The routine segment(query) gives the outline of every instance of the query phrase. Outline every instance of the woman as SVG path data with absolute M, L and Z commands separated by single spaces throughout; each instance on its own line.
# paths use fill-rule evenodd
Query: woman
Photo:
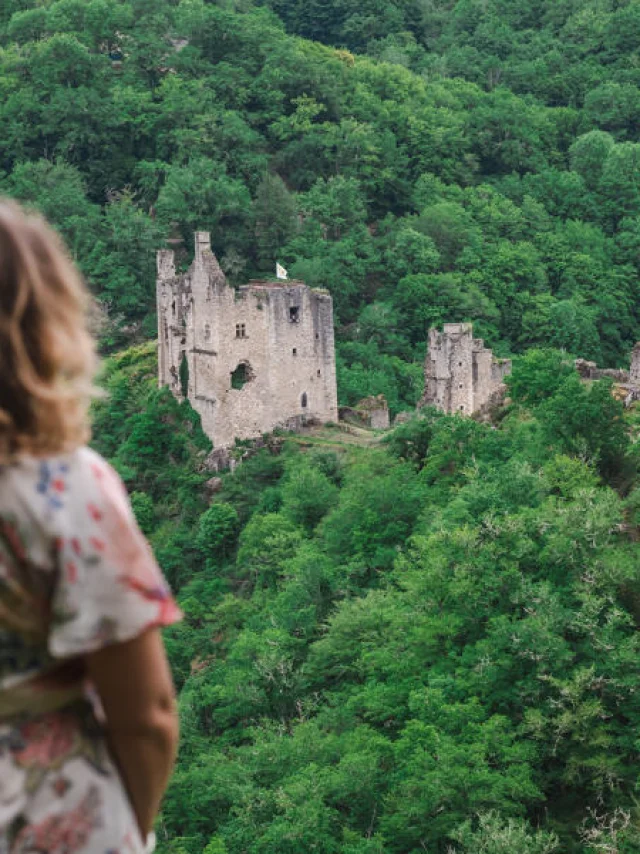
M 0 852 L 10 854 L 138 854 L 153 848 L 151 828 L 173 764 L 178 737 L 174 692 L 159 629 L 181 616 L 135 521 L 122 483 L 107 463 L 85 446 L 88 436 L 87 412 L 95 360 L 93 343 L 86 329 L 87 294 L 55 234 L 40 218 L 26 214 L 15 204 L 0 200 Z

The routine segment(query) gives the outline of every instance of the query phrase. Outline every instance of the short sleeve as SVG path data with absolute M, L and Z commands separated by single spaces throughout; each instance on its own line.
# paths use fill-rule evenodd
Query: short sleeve
M 144 536 L 136 523 L 124 485 L 114 470 L 98 455 L 84 448 L 68 469 L 60 493 L 61 508 L 56 513 L 58 521 L 54 536 L 55 572 L 48 643 L 50 655 L 59 658 L 85 654 L 111 644 L 133 639 L 152 627 L 166 626 L 179 620 L 181 615 Z

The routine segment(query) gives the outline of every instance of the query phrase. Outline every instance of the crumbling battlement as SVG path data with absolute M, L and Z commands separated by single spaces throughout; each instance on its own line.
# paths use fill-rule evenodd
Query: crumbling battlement
M 418 406 L 433 405 L 445 412 L 471 415 L 479 411 L 492 399 L 503 384 L 504 377 L 511 372 L 511 362 L 507 360 L 497 360 L 481 339 L 473 339 L 473 324 L 445 324 L 442 333 L 435 329 L 430 329 L 425 368 L 425 391 Z
M 201 415 L 203 428 L 217 448 L 231 447 L 236 439 L 255 438 L 278 427 L 307 420 L 338 421 L 332 299 L 327 293 L 314 290 L 297 281 L 271 282 L 253 281 L 237 290 L 229 286 L 211 248 L 208 232 L 197 232 L 195 236 L 195 258 L 189 270 L 183 275 L 176 274 L 173 250 L 161 250 L 157 256 L 157 300 L 159 347 L 159 383 L 170 387 L 177 397 L 182 398 L 184 389 L 194 409 Z

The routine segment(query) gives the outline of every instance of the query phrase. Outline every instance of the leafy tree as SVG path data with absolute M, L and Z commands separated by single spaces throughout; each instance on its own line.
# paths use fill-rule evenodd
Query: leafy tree
M 440 254 L 445 268 L 451 268 L 463 250 L 467 248 L 474 250 L 478 245 L 480 238 L 478 231 L 474 226 L 472 219 L 460 204 L 453 202 L 441 202 L 423 209 L 416 223 L 419 229 L 432 239 Z
M 220 559 L 224 561 L 229 551 L 237 538 L 239 523 L 238 515 L 236 511 L 231 505 L 222 503 L 215 503 L 199 517 L 196 539 L 196 546 L 206 559 Z
M 142 531 L 148 536 L 151 534 L 155 526 L 155 511 L 153 501 L 149 495 L 143 492 L 133 492 L 130 497 L 133 510 L 137 521 Z
M 263 269 L 273 271 L 279 254 L 294 234 L 296 224 L 295 215 L 295 202 L 281 178 L 277 175 L 267 174 L 258 187 L 254 204 L 256 223 L 255 227 L 258 262 Z
M 605 162 L 615 143 L 614 139 L 609 133 L 602 131 L 592 131 L 579 137 L 571 147 L 569 151 L 572 169 L 580 174 L 584 180 L 587 187 L 591 190 L 597 189 L 601 179 Z
M 606 130 L 626 134 L 627 129 L 631 129 L 637 126 L 638 116 L 640 108 L 640 98 L 636 86 L 614 82 L 607 82 L 588 93 L 585 99 L 585 112 L 587 116 L 593 123 Z
M 325 474 L 312 466 L 300 466 L 296 464 L 290 467 L 282 487 L 283 512 L 295 523 L 303 527 L 310 532 L 318 525 L 337 500 L 338 490 Z
M 640 211 L 640 144 L 628 142 L 616 146 L 612 148 L 604 164 L 600 189 L 609 223 L 616 227 L 625 216 L 636 216 Z
M 279 575 L 283 570 L 285 561 L 294 555 L 302 540 L 302 531 L 294 522 L 281 513 L 272 513 L 253 517 L 243 530 L 239 540 L 238 566 L 244 576 L 248 577 L 257 585 L 275 586 Z
M 397 231 L 393 245 L 388 251 L 385 260 L 389 271 L 397 282 L 410 274 L 423 274 L 435 272 L 439 266 L 440 256 L 432 239 L 428 236 L 411 227 L 406 227 Z
M 185 240 L 196 230 L 209 230 L 214 236 L 214 243 L 228 250 L 233 247 L 241 251 L 246 247 L 251 209 L 251 202 L 247 188 L 242 182 L 227 175 L 226 170 L 219 162 L 202 157 L 190 161 L 185 165 L 175 165 L 170 167 L 157 201 L 157 213 L 163 222 L 168 224 L 175 221 L 181 223 Z
M 328 551 L 333 556 L 352 555 L 353 571 L 362 576 L 360 583 L 364 580 L 375 581 L 377 575 L 390 567 L 397 551 L 405 541 L 417 516 L 420 487 L 411 468 L 401 463 L 390 464 L 384 457 L 372 455 L 360 470 L 354 469 L 342 490 L 340 503 L 325 520 L 321 530 L 322 537 Z
M 10 175 L 3 181 L 2 188 L 4 192 L 39 210 L 61 233 L 74 258 L 87 272 L 88 260 L 93 249 L 96 233 L 100 234 L 101 222 L 101 212 L 99 206 L 89 201 L 86 183 L 80 171 L 61 160 L 56 162 L 40 159 L 16 165 Z
M 164 230 L 136 205 L 131 194 L 125 193 L 109 202 L 103 217 L 102 240 L 94 247 L 87 262 L 88 274 L 98 286 L 102 300 L 116 312 L 121 312 L 130 319 L 137 319 L 155 305 L 155 269 L 154 258 L 157 247 L 162 245 Z
M 20 11 L 15 11 L 10 17 L 7 28 L 7 35 L 9 39 L 18 43 L 22 43 L 36 40 L 43 37 L 47 30 L 47 11 L 43 8 L 33 8 Z
M 596 463 L 603 474 L 611 476 L 622 469 L 629 446 L 629 440 L 624 427 L 621 404 L 611 395 L 611 383 L 606 381 L 595 382 L 588 388 L 583 385 L 576 374 L 572 374 L 563 381 L 553 396 L 543 403 L 540 410 L 540 418 L 544 431 L 552 441 L 559 441 L 564 449 L 572 453 L 585 455 L 586 459 Z
M 531 350 L 515 362 L 512 373 L 506 379 L 510 394 L 515 401 L 535 406 L 553 395 L 567 378 L 574 375 L 574 368 L 565 355 L 558 351 L 548 350 Z

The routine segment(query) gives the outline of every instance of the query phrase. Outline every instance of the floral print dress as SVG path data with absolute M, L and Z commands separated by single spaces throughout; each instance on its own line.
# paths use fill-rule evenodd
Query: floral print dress
M 145 849 L 131 808 L 96 716 L 97 705 L 84 675 L 83 656 L 106 645 L 133 639 L 149 628 L 168 625 L 181 615 L 134 519 L 125 490 L 114 470 L 95 453 L 84 447 L 68 455 L 47 460 L 28 458 L 0 469 L 0 854 L 139 854 Z

